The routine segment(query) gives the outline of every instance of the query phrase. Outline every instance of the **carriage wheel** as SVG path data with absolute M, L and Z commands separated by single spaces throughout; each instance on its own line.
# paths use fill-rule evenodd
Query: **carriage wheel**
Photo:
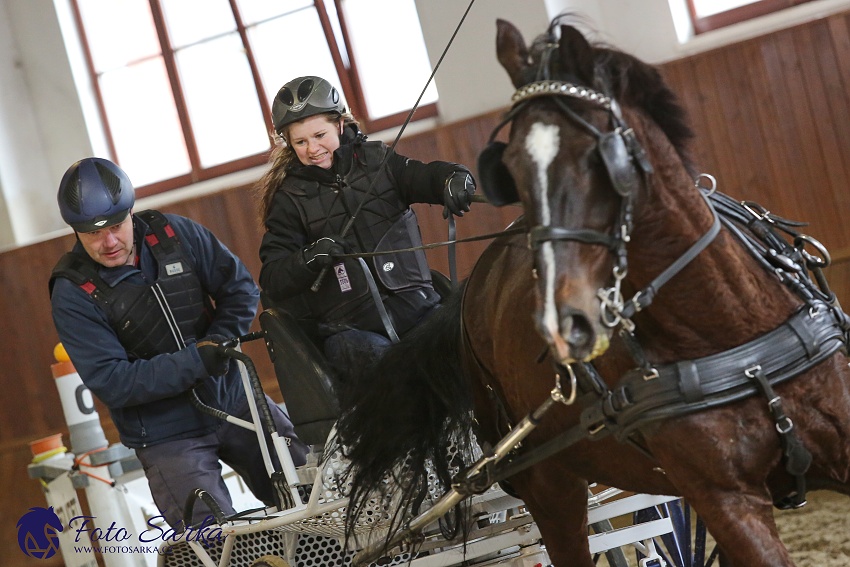
M 261 557 L 257 559 L 252 562 L 250 567 L 290 567 L 289 563 L 284 559 L 278 556 L 274 555 L 267 555 Z

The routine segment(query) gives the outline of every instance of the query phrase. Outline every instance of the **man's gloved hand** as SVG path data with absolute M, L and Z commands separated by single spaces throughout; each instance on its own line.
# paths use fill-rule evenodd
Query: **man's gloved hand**
M 205 337 L 197 342 L 196 346 L 207 373 L 211 376 L 219 376 L 223 375 L 229 370 L 230 358 L 220 353 L 220 345 L 229 339 L 221 335 L 212 334 Z
M 476 187 L 475 182 L 471 174 L 466 171 L 455 171 L 446 181 L 444 189 L 444 203 L 443 218 L 448 219 L 449 215 L 461 216 L 470 210 L 470 204 Z
M 303 257 L 307 266 L 317 272 L 334 262 L 334 256 L 338 256 L 345 253 L 342 237 L 336 236 L 321 237 L 315 242 L 309 245 L 302 250 Z

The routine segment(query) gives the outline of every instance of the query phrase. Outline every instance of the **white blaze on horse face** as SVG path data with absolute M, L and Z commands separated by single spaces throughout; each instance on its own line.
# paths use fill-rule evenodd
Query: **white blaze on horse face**
M 548 199 L 548 170 L 558 153 L 560 144 L 560 138 L 558 128 L 553 125 L 536 122 L 532 126 L 525 140 L 525 148 L 537 169 L 536 174 L 537 180 L 536 187 L 540 213 L 540 225 L 547 226 L 551 225 L 551 212 Z M 550 340 L 554 341 L 560 360 L 568 358 L 568 348 L 564 340 L 560 337 L 558 312 L 555 302 L 555 284 L 556 272 L 553 246 L 551 242 L 543 242 L 541 249 L 541 255 L 544 266 L 544 276 L 545 288 L 543 322 L 550 335 Z

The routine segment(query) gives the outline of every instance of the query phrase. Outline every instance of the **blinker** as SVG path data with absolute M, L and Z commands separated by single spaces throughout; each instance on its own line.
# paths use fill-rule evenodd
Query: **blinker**
M 630 152 L 621 133 L 621 129 L 617 127 L 614 131 L 603 133 L 599 136 L 597 148 L 608 172 L 612 184 L 616 192 L 623 197 L 631 195 L 637 190 L 640 180 Z
M 480 184 L 489 203 L 495 206 L 502 206 L 518 202 L 519 197 L 515 181 L 502 160 L 503 153 L 508 145 L 503 142 L 494 141 L 488 144 L 478 157 L 478 172 Z

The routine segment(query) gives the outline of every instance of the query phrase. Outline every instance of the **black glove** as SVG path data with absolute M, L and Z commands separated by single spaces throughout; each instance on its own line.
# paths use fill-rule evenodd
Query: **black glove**
M 319 238 L 319 239 L 302 250 L 303 257 L 307 266 L 317 272 L 334 262 L 334 257 L 346 253 L 341 238 L 337 236 L 331 236 Z
M 475 182 L 471 174 L 466 171 L 455 171 L 446 181 L 444 189 L 444 203 L 443 218 L 447 219 L 451 213 L 456 216 L 461 216 L 470 210 L 470 203 L 476 187 Z
M 220 376 L 226 374 L 229 368 L 230 358 L 221 353 L 222 348 L 221 344 L 227 342 L 227 338 L 221 335 L 212 334 L 202 339 L 197 344 L 197 349 L 204 366 L 207 372 L 210 376 Z

